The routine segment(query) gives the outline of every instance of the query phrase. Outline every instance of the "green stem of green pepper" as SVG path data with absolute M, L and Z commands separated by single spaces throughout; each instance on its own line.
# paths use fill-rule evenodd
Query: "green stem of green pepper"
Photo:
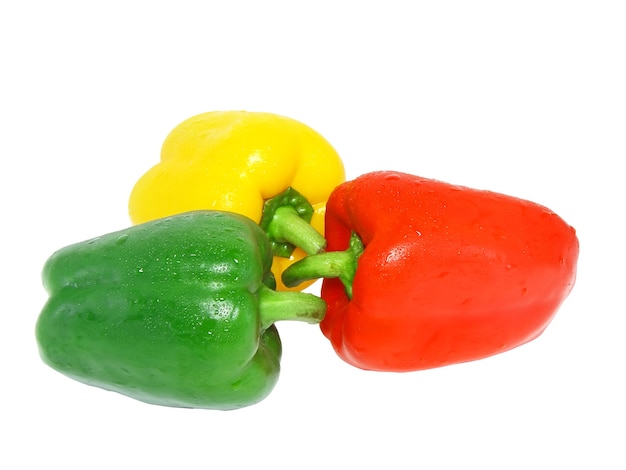
M 306 257 L 288 267 L 282 274 L 282 281 L 288 287 L 294 287 L 305 281 L 320 278 L 339 278 L 344 285 L 348 297 L 352 299 L 352 285 L 357 268 L 359 256 L 364 252 L 364 246 L 361 240 L 356 233 L 352 233 L 350 240 L 348 250 L 337 252 L 326 252 Z
M 266 233 L 271 243 L 274 256 L 290 257 L 295 247 L 299 247 L 309 255 L 321 253 L 326 245 L 326 240 L 310 224 L 314 209 L 307 199 L 295 190 L 290 187 L 283 192 L 265 202 L 262 218 L 259 224 Z
M 265 330 L 277 321 L 290 320 L 302 321 L 307 323 L 314 324 L 319 323 L 324 317 L 326 310 L 326 305 L 325 301 L 315 295 L 301 292 L 280 291 L 279 292 L 264 286 L 259 291 L 259 305 L 262 330 Z

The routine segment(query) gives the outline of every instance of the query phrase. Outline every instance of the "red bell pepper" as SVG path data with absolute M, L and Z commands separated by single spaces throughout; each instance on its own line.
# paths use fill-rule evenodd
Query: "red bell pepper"
M 579 248 L 575 230 L 549 209 L 528 201 L 492 192 L 472 189 L 396 172 L 374 172 L 345 183 L 336 188 L 328 200 L 326 218 L 327 253 L 311 256 L 293 265 L 283 276 L 284 283 L 293 284 L 315 277 L 324 277 L 321 295 L 329 306 L 320 327 L 341 358 L 359 368 L 384 371 L 411 371 L 476 360 L 509 350 L 536 338 L 543 332 L 574 285 Z

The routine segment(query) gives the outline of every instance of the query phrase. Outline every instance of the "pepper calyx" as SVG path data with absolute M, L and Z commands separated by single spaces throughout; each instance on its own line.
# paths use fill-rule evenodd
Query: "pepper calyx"
M 321 253 L 326 245 L 326 240 L 310 224 L 314 211 L 312 206 L 307 199 L 292 187 L 288 187 L 285 191 L 265 201 L 260 226 L 268 235 L 274 255 L 289 258 L 297 246 L 310 255 Z
M 305 257 L 288 267 L 282 274 L 282 281 L 288 287 L 294 287 L 305 281 L 322 278 L 338 278 L 344 285 L 348 298 L 352 299 L 352 286 L 356 272 L 359 258 L 364 250 L 364 246 L 359 236 L 353 231 L 349 242 L 349 246 L 345 251 L 327 252 Z

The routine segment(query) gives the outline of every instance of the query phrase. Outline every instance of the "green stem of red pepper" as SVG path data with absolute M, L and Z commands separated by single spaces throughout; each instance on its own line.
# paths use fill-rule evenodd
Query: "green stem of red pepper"
M 352 285 L 357 268 L 358 260 L 364 249 L 364 245 L 358 235 L 353 232 L 351 236 L 348 249 L 344 251 L 322 253 L 306 257 L 288 267 L 282 274 L 282 281 L 288 287 L 293 287 L 305 281 L 314 279 L 325 278 L 339 278 L 345 288 L 348 297 L 352 299 Z
M 326 245 L 326 240 L 310 224 L 314 209 L 307 199 L 295 190 L 290 187 L 283 192 L 265 202 L 262 218 L 259 224 L 266 233 L 271 243 L 274 255 L 289 258 L 296 246 L 310 255 L 321 253 Z
M 326 303 L 318 296 L 301 292 L 276 291 L 264 286 L 258 291 L 259 299 L 259 309 L 261 321 L 261 329 L 264 331 L 277 321 L 301 321 L 312 324 L 317 324 L 323 319 L 326 311 Z

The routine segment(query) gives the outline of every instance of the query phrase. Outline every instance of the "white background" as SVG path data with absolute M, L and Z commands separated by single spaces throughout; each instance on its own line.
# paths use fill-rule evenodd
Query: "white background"
M 0 77 L 2 246 L 1 407 L 1 468 L 241 468 L 538 469 L 579 468 L 622 469 L 626 467 L 624 283 L 624 172 L 621 165 L 626 149 L 626 16 L 621 2 L 597 1 L 333 1 L 75 2 L 7 1 L 0 8 Z M 397 170 L 531 199 L 553 209 L 578 230 L 581 248 L 577 285 L 546 332 L 531 344 L 486 360 L 422 372 L 399 374 L 363 372 L 340 361 L 316 326 L 279 323 L 284 349 L 281 379 L 272 394 L 260 404 L 233 412 L 169 409 L 144 404 L 70 380 L 41 364 L 34 339 L 34 324 L 46 297 L 39 276 L 44 261 L 56 248 L 128 226 L 127 199 L 135 180 L 157 161 L 162 140 L 175 125 L 198 112 L 232 109 L 275 112 L 300 120 L 322 133 L 342 155 L 349 179 L 370 170 Z

